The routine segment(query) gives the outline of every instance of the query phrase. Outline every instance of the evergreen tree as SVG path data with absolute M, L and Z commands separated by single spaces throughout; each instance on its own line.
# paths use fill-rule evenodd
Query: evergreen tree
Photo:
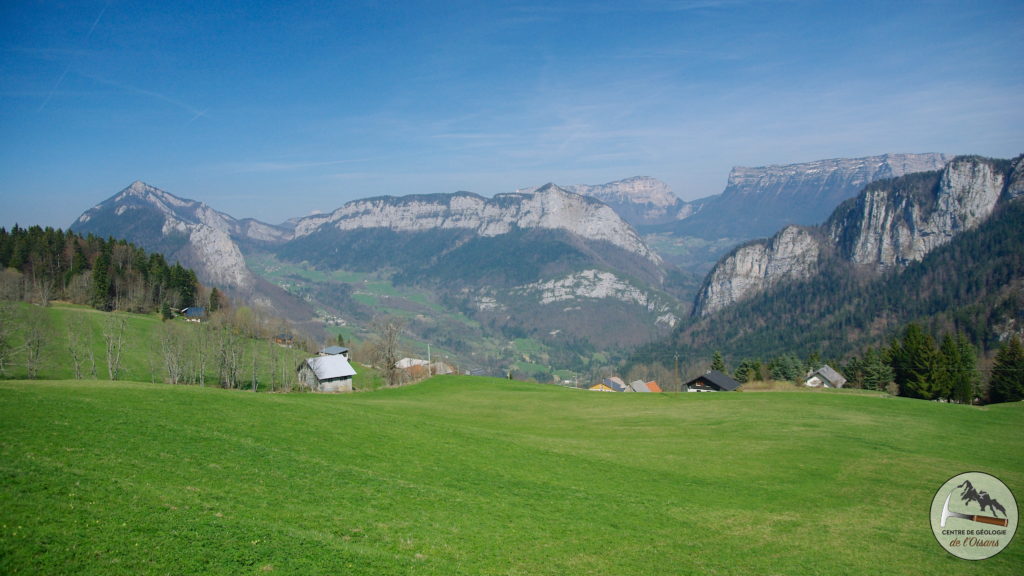
M 105 245 L 101 251 L 99 256 L 93 266 L 93 272 L 92 276 L 93 286 L 93 293 L 91 305 L 95 308 L 101 310 L 112 310 L 111 291 L 111 257 L 109 245 Z
M 842 372 L 847 378 L 847 387 L 858 388 L 865 388 L 865 376 L 864 361 L 856 356 L 852 356 L 842 368 Z
M 713 355 L 711 366 L 711 370 L 719 371 L 725 373 L 726 371 L 726 366 L 723 357 L 719 351 L 715 351 Z
M 160 312 L 162 320 L 171 320 L 173 317 L 173 315 L 170 304 L 166 301 L 161 303 Z
M 884 356 L 880 350 L 872 348 L 868 348 L 865 353 L 862 364 L 864 387 L 869 389 L 878 390 L 885 390 L 887 385 L 895 381 L 895 374 L 891 365 L 885 361 Z
M 889 352 L 890 360 L 894 373 L 896 383 L 899 387 L 901 395 L 915 398 L 930 399 L 938 397 L 941 392 L 941 376 L 938 372 L 938 351 L 933 340 L 920 325 L 911 323 L 906 328 L 902 339 L 894 342 Z
M 211 290 L 209 297 L 209 312 L 211 313 L 215 312 L 221 308 L 221 293 L 214 286 Z
M 770 374 L 773 379 L 794 382 L 798 381 L 804 374 L 803 366 L 800 360 L 793 354 L 778 356 L 769 363 Z
M 1012 402 L 1024 399 L 1024 348 L 1019 337 L 1015 334 L 1011 339 L 1003 344 L 996 356 L 992 371 L 990 386 L 990 397 L 993 402 Z
M 976 351 L 965 334 L 958 332 L 955 336 L 947 334 L 940 345 L 939 370 L 942 382 L 942 396 L 960 403 L 970 403 L 973 399 L 977 380 L 976 357 Z
M 758 360 L 745 359 L 740 364 L 735 373 L 735 377 L 738 382 L 744 383 L 760 379 L 761 366 L 761 362 Z

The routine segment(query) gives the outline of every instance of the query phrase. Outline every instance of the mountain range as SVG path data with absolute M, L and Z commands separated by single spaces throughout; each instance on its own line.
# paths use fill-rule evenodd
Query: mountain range
M 982 351 L 993 351 L 1011 334 L 1024 331 L 1024 200 L 1024 156 L 1009 161 L 959 156 L 940 171 L 918 173 L 871 183 L 856 197 L 841 204 L 825 223 L 811 227 L 789 226 L 768 239 L 756 240 L 735 248 L 709 272 L 696 300 L 693 316 L 682 321 L 672 337 L 647 347 L 637 358 L 663 357 L 681 349 L 702 357 L 718 351 L 737 362 L 741 358 L 766 358 L 783 354 L 816 354 L 837 359 L 871 346 L 883 346 L 905 323 L 918 322 L 937 335 L 961 331 Z
M 500 355 L 499 341 L 523 337 L 576 346 L 585 354 L 597 347 L 634 345 L 671 330 L 682 313 L 679 299 L 665 291 L 665 264 L 628 223 L 606 204 L 550 184 L 531 191 L 496 195 L 493 199 L 467 193 L 368 198 L 350 202 L 330 213 L 300 218 L 280 226 L 233 218 L 196 201 L 182 199 L 138 181 L 85 213 L 71 226 L 77 233 L 119 236 L 194 268 L 202 280 L 232 294 L 279 308 L 284 287 L 301 297 L 289 317 L 303 323 L 316 315 L 352 325 L 367 325 L 381 309 L 410 318 L 410 330 L 446 340 L 454 353 L 469 353 L 480 342 L 491 338 L 490 355 Z M 368 306 L 358 293 L 364 286 L 357 282 L 334 287 L 307 277 L 313 271 L 350 271 L 399 288 L 408 298 L 383 297 L 389 306 Z M 299 271 L 273 285 L 253 272 L 247 260 L 256 258 L 291 267 Z M 441 307 L 464 318 L 456 329 L 429 321 Z
M 273 306 L 294 321 L 312 326 L 326 319 L 353 334 L 383 311 L 409 318 L 409 330 L 418 337 L 443 342 L 453 354 L 475 356 L 481 366 L 515 355 L 530 364 L 587 364 L 606 357 L 601 350 L 620 350 L 665 336 L 686 316 L 706 317 L 793 278 L 814 276 L 825 256 L 848 250 L 858 265 L 873 250 L 901 263 L 915 257 L 914 246 L 935 246 L 984 218 L 986 201 L 950 192 L 916 210 L 891 198 L 866 203 L 864 190 L 903 174 L 922 172 L 934 180 L 953 158 L 942 154 L 891 154 L 872 157 L 733 170 L 723 194 L 687 203 L 677 197 L 665 183 L 645 176 L 599 185 L 546 185 L 487 198 L 468 192 L 359 199 L 324 214 L 293 219 L 279 225 L 238 219 L 138 181 L 83 214 L 71 227 L 77 232 L 119 236 L 195 269 L 203 281 L 244 299 Z M 968 168 L 976 159 L 960 159 L 954 170 L 941 172 L 949 190 L 983 187 L 988 199 L 999 184 L 996 172 Z M 705 243 L 701 261 L 685 268 L 676 246 L 690 251 L 696 238 Z M 770 228 L 775 237 L 734 247 L 757 231 Z M 508 349 L 523 338 L 539 344 L 529 352 Z M 856 213 L 879 215 L 855 231 Z M 900 230 L 883 225 L 914 212 Z

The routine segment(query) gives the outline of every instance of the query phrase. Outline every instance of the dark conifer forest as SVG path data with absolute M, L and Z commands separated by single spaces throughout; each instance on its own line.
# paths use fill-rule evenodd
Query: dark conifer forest
M 88 305 L 100 310 L 115 310 L 149 313 L 165 308 L 177 309 L 197 304 L 201 287 L 194 271 L 177 264 L 169 265 L 162 254 L 150 253 L 123 240 L 105 239 L 91 235 L 83 236 L 70 231 L 36 226 L 25 228 L 16 226 L 9 230 L 0 227 L 0 300 L 26 300 L 45 305 L 53 299 Z

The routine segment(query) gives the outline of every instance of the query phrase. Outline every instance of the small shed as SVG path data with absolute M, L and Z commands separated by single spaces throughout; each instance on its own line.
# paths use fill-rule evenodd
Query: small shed
M 686 388 L 688 392 L 735 391 L 741 384 L 721 371 L 713 370 L 691 380 L 686 383 Z
M 201 322 L 207 319 L 207 312 L 205 307 L 192 306 L 180 310 L 179 314 L 187 321 L 192 322 Z
M 838 388 L 842 388 L 848 380 L 844 376 L 828 365 L 825 365 L 816 371 L 809 373 L 805 382 L 805 386 L 810 387 Z
M 345 357 L 340 355 L 317 356 L 304 361 L 297 370 L 300 382 L 311 390 L 321 392 L 332 392 L 353 391 L 352 377 L 357 374 Z

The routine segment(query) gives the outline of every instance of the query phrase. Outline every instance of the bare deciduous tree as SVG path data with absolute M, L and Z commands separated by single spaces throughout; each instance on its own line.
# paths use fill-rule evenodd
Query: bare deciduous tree
M 399 318 L 391 317 L 382 317 L 374 320 L 373 327 L 377 337 L 372 346 L 374 362 L 377 367 L 382 370 L 389 387 L 401 384 L 402 370 L 397 367 L 400 356 L 399 346 L 401 334 L 405 327 L 405 321 Z
M 193 336 L 192 340 L 193 344 L 192 351 L 194 361 L 192 365 L 194 369 L 190 380 L 193 384 L 197 383 L 201 386 L 205 386 L 206 374 L 206 364 L 208 356 L 209 337 L 210 329 L 208 323 L 201 323 L 193 327 Z
M 6 268 L 0 271 L 0 300 L 11 301 L 21 301 L 24 291 L 24 283 L 23 274 L 18 270 L 11 268 Z
M 81 314 L 70 315 L 66 328 L 67 336 L 67 348 L 71 358 L 76 379 L 83 379 L 83 368 L 87 360 L 92 359 L 92 365 L 93 377 L 95 377 L 95 365 L 92 348 L 89 325 Z
M 0 375 L 6 375 L 6 370 L 15 352 L 14 346 L 12 340 L 15 325 L 14 308 L 10 302 L 0 300 Z
M 103 325 L 103 336 L 105 344 L 105 349 L 109 380 L 117 380 L 121 369 L 121 356 L 124 344 L 124 336 L 126 328 L 126 320 L 111 313 L 107 317 Z
M 187 351 L 187 337 L 183 332 L 182 326 L 174 322 L 166 322 L 161 325 L 160 344 L 163 360 L 166 381 L 171 384 L 177 384 L 182 383 L 187 372 L 186 361 Z
M 24 342 L 22 347 L 24 351 L 25 365 L 28 379 L 36 379 L 45 359 L 44 353 L 45 347 L 50 338 L 50 328 L 49 315 L 42 308 L 35 306 L 30 306 L 25 310 L 24 331 Z
M 219 374 L 218 379 L 223 387 L 236 388 L 238 384 L 238 379 L 241 369 L 244 353 L 241 341 L 241 336 L 236 328 L 227 322 L 222 322 L 214 329 L 214 337 L 217 354 L 217 361 Z

